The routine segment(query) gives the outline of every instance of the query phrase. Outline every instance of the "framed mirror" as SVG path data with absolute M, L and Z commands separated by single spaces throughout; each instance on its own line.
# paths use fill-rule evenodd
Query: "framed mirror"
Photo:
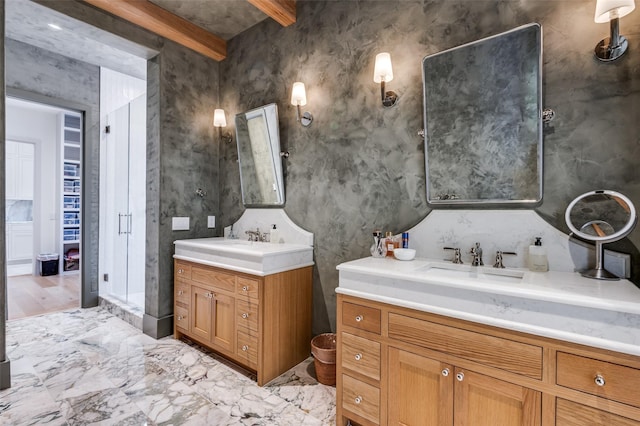
M 542 128 L 542 35 L 540 24 L 530 24 L 500 34 L 427 56 L 423 60 L 425 147 L 427 202 L 433 207 L 445 206 L 496 205 L 506 204 L 512 207 L 533 207 L 542 200 L 543 171 Z
M 239 114 L 235 115 L 236 135 L 243 205 L 247 207 L 258 207 L 283 206 L 285 202 L 283 170 L 280 149 L 279 129 L 277 105 L 274 103 Z
M 629 234 L 634 228 L 637 222 L 637 217 L 634 205 L 627 197 L 620 193 L 608 190 L 596 190 L 580 195 L 570 203 L 565 212 L 565 220 L 572 233 L 585 240 L 594 242 L 596 249 L 596 266 L 580 273 L 584 276 L 591 278 L 610 280 L 619 279 L 604 268 L 603 244 L 620 240 Z

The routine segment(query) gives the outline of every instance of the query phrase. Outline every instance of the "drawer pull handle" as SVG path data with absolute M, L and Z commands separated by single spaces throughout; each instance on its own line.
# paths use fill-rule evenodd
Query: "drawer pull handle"
M 362 402 L 362 398 L 361 396 L 357 396 L 354 400 L 355 404 L 361 404 Z
M 178 295 L 183 295 L 183 291 L 181 290 L 179 290 L 178 293 Z
M 464 380 L 464 373 L 460 372 L 461 373 L 457 373 L 456 376 L 457 380 L 461 382 L 462 381 Z
M 442 374 L 445 378 L 446 377 L 448 376 L 450 372 L 448 368 L 446 368 L 442 370 Z
M 243 313 L 242 316 L 243 319 L 247 319 L 249 315 L 248 313 Z
M 184 318 L 183 317 L 179 315 L 177 318 L 179 322 L 180 321 Z
M 242 289 L 245 293 L 246 292 L 248 291 L 248 286 L 243 286 Z
M 362 354 L 358 353 L 357 353 L 354 358 L 355 358 L 356 361 L 360 361 L 362 358 Z
M 363 316 L 361 315 L 357 315 L 355 318 L 356 322 L 361 322 L 363 320 Z
M 244 352 L 248 351 L 249 347 L 247 345 L 243 345 L 242 347 L 242 351 L 246 351 Z
M 598 374 L 595 378 L 594 381 L 597 386 L 603 387 L 606 383 L 604 378 L 602 375 Z

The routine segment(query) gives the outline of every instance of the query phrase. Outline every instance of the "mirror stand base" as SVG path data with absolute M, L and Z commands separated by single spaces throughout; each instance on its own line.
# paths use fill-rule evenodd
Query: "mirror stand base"
M 601 280 L 608 280 L 612 281 L 621 279 L 619 277 L 602 268 L 595 268 L 587 270 L 580 272 L 583 277 L 598 279 Z

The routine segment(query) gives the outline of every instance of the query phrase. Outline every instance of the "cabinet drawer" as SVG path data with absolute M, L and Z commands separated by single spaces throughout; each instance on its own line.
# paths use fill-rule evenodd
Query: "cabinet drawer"
M 237 338 L 237 348 L 236 353 L 240 361 L 252 367 L 257 365 L 258 343 L 258 336 L 256 331 L 251 330 L 240 327 L 238 327 Z
M 347 302 L 344 302 L 342 308 L 342 323 L 346 326 L 352 327 L 379 334 L 381 331 L 381 311 L 378 309 Z
M 175 280 L 191 280 L 191 265 L 187 263 L 182 261 L 176 260 L 174 266 L 174 274 Z
M 555 426 L 582 426 L 586 425 L 595 426 L 640 426 L 640 422 L 595 408 L 558 398 L 556 402 L 556 421 Z
M 258 330 L 258 304 L 249 302 L 241 300 L 236 300 L 236 321 L 237 325 L 243 327 L 256 331 Z
M 341 345 L 342 366 L 355 372 L 362 374 L 375 380 L 380 380 L 380 343 L 363 338 L 347 333 L 341 333 L 342 340 Z
M 185 308 L 179 306 L 175 306 L 174 319 L 176 327 L 184 331 L 189 331 L 189 310 Z
M 342 377 L 342 404 L 343 408 L 368 420 L 379 425 L 380 409 L 380 389 L 343 374 Z
M 389 338 L 395 339 L 453 355 L 499 369 L 508 371 L 540 380 L 542 376 L 542 347 L 461 329 L 403 315 L 389 313 Z
M 562 352 L 557 352 L 557 372 L 556 383 L 559 385 L 638 407 L 640 407 L 637 385 L 640 381 L 640 370 L 621 365 Z
M 259 288 L 259 282 L 260 281 L 242 277 L 238 277 L 236 286 L 237 290 L 237 294 L 241 296 L 246 296 L 252 299 L 258 300 L 259 296 L 258 290 Z
M 175 291 L 175 302 L 180 303 L 188 307 L 190 303 L 190 285 L 188 284 L 177 281 L 174 283 Z
M 191 280 L 195 282 L 206 284 L 215 287 L 216 290 L 220 290 L 235 293 L 236 276 L 234 275 L 203 266 L 195 265 L 191 269 Z

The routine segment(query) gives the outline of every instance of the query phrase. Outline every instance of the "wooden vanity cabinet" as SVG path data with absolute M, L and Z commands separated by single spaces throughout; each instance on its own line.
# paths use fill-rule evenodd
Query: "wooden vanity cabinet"
M 185 337 L 211 349 L 257 374 L 257 382 L 261 386 L 307 358 L 310 352 L 312 296 L 312 267 L 307 267 L 261 277 L 176 259 L 174 263 L 174 338 Z
M 337 311 L 338 350 L 337 355 L 337 425 L 472 426 L 605 426 L 640 426 L 640 358 L 464 321 L 338 294 Z

